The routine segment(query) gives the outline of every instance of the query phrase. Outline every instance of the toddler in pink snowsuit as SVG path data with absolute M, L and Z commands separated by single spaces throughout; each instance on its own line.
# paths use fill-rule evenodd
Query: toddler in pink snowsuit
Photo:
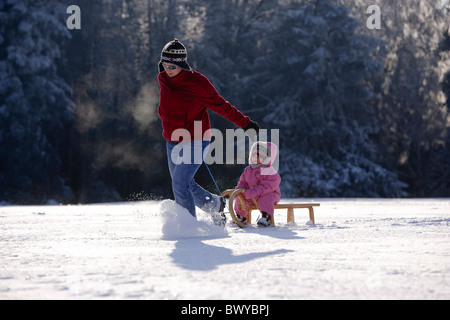
M 241 176 L 236 189 L 246 189 L 243 195 L 248 206 L 254 205 L 253 198 L 256 199 L 258 208 L 261 212 L 262 216 L 258 221 L 259 225 L 267 226 L 270 225 L 270 218 L 274 213 L 274 205 L 280 201 L 280 191 L 279 186 L 281 179 L 279 175 L 272 166 L 277 154 L 277 147 L 274 143 L 258 141 L 253 144 L 249 156 L 249 166 L 246 168 Z M 240 199 L 236 198 L 234 208 L 240 219 L 245 223 L 248 216 L 247 212 L 240 209 Z

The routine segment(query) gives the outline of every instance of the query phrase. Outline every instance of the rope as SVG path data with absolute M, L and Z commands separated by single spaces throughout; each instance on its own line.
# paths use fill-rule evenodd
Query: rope
M 213 181 L 219 193 L 219 197 L 220 196 L 222 195 L 222 193 L 219 188 L 209 167 L 205 161 L 203 161 Z

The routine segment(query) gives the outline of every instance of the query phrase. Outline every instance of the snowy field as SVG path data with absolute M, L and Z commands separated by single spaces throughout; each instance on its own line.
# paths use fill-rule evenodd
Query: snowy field
M 333 199 L 304 200 L 322 203 L 320 207 L 315 209 L 316 226 L 308 226 L 308 210 L 297 209 L 295 214 L 297 226 L 286 226 L 286 214 L 282 211 L 276 211 L 277 227 L 240 229 L 228 224 L 225 230 L 216 227 L 205 213 L 199 212 L 199 222 L 195 221 L 170 201 L 154 201 L 99 205 L 59 206 L 0 206 L 0 299 L 284 299 L 450 299 L 450 199 L 403 200 Z

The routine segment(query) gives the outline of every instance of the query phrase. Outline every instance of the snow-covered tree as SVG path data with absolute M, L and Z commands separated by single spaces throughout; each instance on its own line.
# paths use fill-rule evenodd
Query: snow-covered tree
M 393 173 L 377 163 L 377 149 L 371 138 L 380 130 L 375 108 L 376 97 L 371 82 L 383 72 L 383 64 L 375 57 L 383 51 L 383 43 L 374 38 L 358 34 L 356 30 L 359 22 L 350 17 L 347 7 L 338 7 L 327 1 L 292 3 L 289 9 L 279 12 L 276 21 L 283 21 L 261 45 L 270 48 L 264 59 L 278 62 L 271 65 L 271 73 L 260 74 L 262 80 L 259 90 L 265 97 L 278 97 L 267 104 L 268 113 L 263 119 L 274 128 L 279 128 L 281 137 L 280 158 L 281 163 L 280 172 L 283 178 L 283 191 L 290 196 L 400 196 L 406 194 L 401 190 L 404 186 Z M 264 65 L 263 61 L 258 61 L 252 66 Z
M 380 120 L 380 132 L 377 137 L 377 144 L 381 152 L 380 159 L 385 165 L 398 173 L 400 178 L 409 184 L 408 193 L 414 196 L 445 195 L 449 192 L 441 191 L 436 193 L 436 181 L 440 179 L 445 166 L 445 161 L 440 161 L 448 132 L 448 123 L 449 111 L 446 107 L 441 85 L 445 72 L 449 69 L 450 61 L 447 54 L 439 53 L 439 44 L 443 39 L 442 35 L 448 28 L 448 1 L 411 0 L 406 3 L 386 0 L 375 0 L 371 3 L 378 5 L 381 10 L 381 29 L 375 31 L 362 28 L 362 32 L 373 35 L 385 41 L 387 54 L 381 58 L 385 67 L 377 93 L 380 98 L 378 106 L 377 116 Z M 340 0 L 343 4 L 351 8 L 354 16 L 361 20 L 368 17 L 365 13 L 367 2 L 363 0 Z
M 196 61 L 228 99 L 259 121 L 263 128 L 280 129 L 281 143 L 281 159 L 280 172 L 283 177 L 282 188 L 286 196 L 354 196 L 358 195 L 389 196 L 403 195 L 403 185 L 394 174 L 377 163 L 377 149 L 371 138 L 379 129 L 374 106 L 377 98 L 374 93 L 372 80 L 381 75 L 383 68 L 382 63 L 374 57 L 383 51 L 383 43 L 375 38 L 361 35 L 356 32 L 359 21 L 351 18 L 346 7 L 338 7 L 328 1 L 281 1 L 275 7 L 271 1 L 235 1 L 217 1 L 206 6 L 204 22 L 204 35 L 201 42 L 194 44 Z
M 80 202 L 119 200 L 141 191 L 169 196 L 171 191 L 164 155 L 164 143 L 156 110 L 158 103 L 157 64 L 163 45 L 177 36 L 188 48 L 190 65 L 208 76 L 223 96 L 266 129 L 280 129 L 280 169 L 284 196 L 403 196 L 406 182 L 409 195 L 448 195 L 449 119 L 449 51 L 444 48 L 449 39 L 442 36 L 448 28 L 449 0 L 371 1 L 381 9 L 381 29 L 367 29 L 367 1 L 363 0 L 214 0 L 106 0 L 102 1 L 0 0 L 0 200 L 34 201 L 56 196 Z M 233 187 L 243 167 L 232 165 L 213 169 L 222 188 Z M 66 7 L 76 3 L 82 10 L 82 29 L 68 31 Z M 231 127 L 228 122 L 212 113 L 213 126 L 223 130 Z M 206 172 L 196 177 L 206 185 L 212 181 Z
M 67 154 L 67 143 L 65 131 L 72 114 L 71 109 L 73 105 L 70 99 L 71 89 L 58 74 L 56 63 L 61 57 L 61 43 L 67 40 L 70 36 L 65 23 L 66 8 L 59 5 L 57 1 L 1 0 L 0 5 L 0 171 L 0 197 L 12 201 L 28 202 L 45 200 L 49 197 L 64 197 L 71 193 L 61 173 L 62 158 Z

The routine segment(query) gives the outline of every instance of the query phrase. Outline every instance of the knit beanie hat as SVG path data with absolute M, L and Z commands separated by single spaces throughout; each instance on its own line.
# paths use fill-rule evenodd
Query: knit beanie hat
M 187 61 L 187 51 L 185 46 L 176 38 L 174 40 L 167 43 L 164 47 L 161 53 L 161 59 L 158 65 L 160 72 L 164 72 L 164 68 L 162 64 L 164 62 L 171 63 L 179 67 L 184 70 L 188 71 L 192 71 Z

